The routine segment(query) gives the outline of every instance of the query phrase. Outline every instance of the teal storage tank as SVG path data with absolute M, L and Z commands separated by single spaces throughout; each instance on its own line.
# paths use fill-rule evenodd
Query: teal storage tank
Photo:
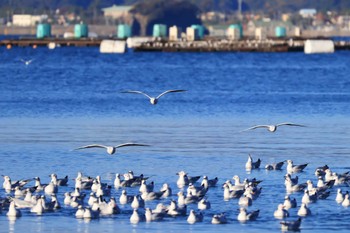
M 278 37 L 286 37 L 286 28 L 284 27 L 279 26 L 275 28 L 275 36 Z
M 41 38 L 50 37 L 51 35 L 51 25 L 49 24 L 38 24 L 37 26 L 37 30 L 36 34 L 37 38 Z
M 88 37 L 88 26 L 85 24 L 76 24 L 74 28 L 74 37 L 77 38 Z
M 244 37 L 243 36 L 243 28 L 241 24 L 231 24 L 229 27 L 229 28 L 238 29 L 239 31 L 240 38 Z
M 125 39 L 129 37 L 131 37 L 131 27 L 129 25 L 125 24 L 119 24 L 117 28 L 117 38 L 121 39 Z
M 155 24 L 153 27 L 153 37 L 166 37 L 167 35 L 167 26 L 163 24 Z
M 198 39 L 203 39 L 204 35 L 204 27 L 201 25 L 191 25 L 192 28 L 196 29 L 197 34 L 196 37 L 200 38 Z

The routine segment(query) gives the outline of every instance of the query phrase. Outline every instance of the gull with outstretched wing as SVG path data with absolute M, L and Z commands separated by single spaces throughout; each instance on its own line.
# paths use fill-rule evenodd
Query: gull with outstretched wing
M 284 123 L 282 123 L 274 125 L 257 125 L 249 128 L 242 131 L 241 132 L 247 131 L 249 130 L 253 130 L 259 128 L 267 128 L 267 130 L 271 132 L 275 132 L 279 126 L 292 126 L 307 127 L 304 125 L 292 123 L 286 122 Z
M 99 144 L 93 144 L 84 146 L 74 149 L 75 150 L 85 149 L 90 148 L 103 148 L 107 150 L 107 153 L 111 155 L 115 153 L 117 148 L 119 148 L 129 146 L 148 146 L 150 145 L 135 143 L 126 143 L 115 146 L 107 146 Z
M 151 104 L 154 105 L 158 103 L 159 98 L 166 94 L 171 93 L 180 92 L 184 92 L 187 90 L 168 90 L 162 93 L 156 97 L 152 97 L 145 93 L 140 91 L 130 90 L 126 91 L 122 91 L 121 93 L 128 93 L 141 94 L 147 97 L 148 98 L 149 98 Z

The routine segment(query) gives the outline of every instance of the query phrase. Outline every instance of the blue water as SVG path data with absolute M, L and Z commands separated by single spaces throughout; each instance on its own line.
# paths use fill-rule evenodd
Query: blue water
M 263 165 L 292 158 L 296 164 L 309 163 L 307 169 L 299 175 L 301 183 L 309 179 L 316 183 L 315 168 L 327 164 L 333 171 L 341 173 L 350 170 L 350 78 L 350 52 L 337 52 L 333 54 L 306 55 L 301 53 L 128 53 L 121 55 L 100 54 L 97 48 L 60 48 L 53 50 L 24 48 L 0 49 L 0 153 L 2 160 L 0 164 L 0 174 L 11 176 L 13 180 L 39 176 L 45 184 L 50 181 L 48 175 L 54 172 L 60 177 L 67 175 L 73 179 L 79 170 L 91 176 L 100 175 L 104 182 L 113 183 L 114 173 L 124 173 L 131 169 L 137 174 L 143 173 L 155 182 L 157 191 L 165 181 L 173 188 L 173 197 L 155 202 L 146 202 L 147 206 L 153 208 L 159 201 L 169 205 L 170 199 L 177 199 L 176 172 L 184 170 L 191 175 L 206 175 L 210 178 L 219 177 L 220 184 L 234 176 L 262 179 L 263 192 L 248 210 L 260 209 L 260 215 L 257 221 L 241 224 L 236 219 L 238 212 L 238 200 L 224 201 L 221 186 L 210 189 L 207 196 L 213 207 L 205 212 L 204 222 L 193 225 L 187 224 L 186 217 L 168 218 L 161 222 L 130 224 L 131 206 L 121 206 L 122 214 L 86 222 L 74 219 L 75 210 L 69 207 L 39 217 L 26 210 L 22 210 L 23 216 L 14 222 L 7 220 L 5 209 L 0 214 L 0 232 L 7 232 L 98 232 L 161 232 L 165 231 L 176 232 L 186 231 L 199 232 L 280 232 L 279 220 L 273 218 L 273 212 L 284 199 L 285 191 L 283 178 L 286 170 L 268 172 L 263 169 L 246 172 L 244 166 L 249 152 L 255 159 L 261 158 Z M 347 232 L 350 228 L 349 218 L 350 210 L 335 203 L 336 186 L 329 198 L 310 205 L 312 215 L 303 219 L 301 232 Z M 150 147 L 121 148 L 114 156 L 107 156 L 103 150 L 95 149 L 76 151 L 71 150 L 82 145 L 97 143 L 115 145 L 130 141 L 149 144 Z M 272 124 L 287 121 L 303 124 L 308 127 L 281 127 L 274 134 L 262 129 L 241 133 L 240 131 L 256 124 Z M 141 90 L 155 96 L 167 89 L 184 89 L 188 92 L 169 94 L 161 98 L 156 106 L 152 106 L 144 96 L 119 92 L 126 90 Z M 227 212 L 229 224 L 219 226 L 209 224 L 214 213 Z M 63 206 L 63 193 L 73 191 L 74 181 L 70 179 L 69 186 L 59 188 L 58 196 Z M 297 218 L 297 209 L 290 209 L 290 221 Z M 118 200 L 122 189 L 112 189 L 112 195 Z M 35 59 L 26 67 L 20 59 Z M 136 194 L 139 188 L 127 188 L 128 194 Z M 294 196 L 300 205 L 302 194 L 296 192 Z M 0 188 L 0 197 L 6 196 L 4 190 Z M 197 209 L 196 205 L 190 204 L 187 209 Z M 346 191 L 350 187 L 339 187 Z

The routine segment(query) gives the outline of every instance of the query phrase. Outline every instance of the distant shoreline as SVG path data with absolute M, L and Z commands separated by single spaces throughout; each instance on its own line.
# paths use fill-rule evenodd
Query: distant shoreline
M 27 27 L 11 26 L 0 26 L 0 36 L 9 35 L 26 35 L 26 36 L 30 35 L 35 36 L 36 34 L 36 26 Z M 303 30 L 302 35 L 306 37 L 315 37 L 319 36 L 330 37 L 338 36 L 343 37 L 350 37 L 350 30 L 331 30 L 327 31 L 309 30 Z M 102 37 L 114 37 L 117 33 L 117 25 L 89 25 L 89 32 L 93 32 Z M 53 37 L 62 37 L 65 32 L 69 32 L 74 33 L 74 25 L 65 26 L 59 25 L 52 25 L 51 29 L 51 33 Z M 244 35 L 249 36 L 253 36 L 255 31 L 244 31 Z M 274 30 L 268 31 L 268 36 L 274 36 Z M 287 36 L 293 36 L 292 33 L 287 32 Z

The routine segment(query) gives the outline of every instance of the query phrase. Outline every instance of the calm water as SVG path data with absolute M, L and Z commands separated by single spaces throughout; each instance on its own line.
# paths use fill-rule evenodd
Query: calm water
M 316 183 L 314 172 L 316 167 L 328 164 L 332 170 L 340 173 L 350 170 L 350 65 L 350 52 L 338 52 L 334 54 L 308 55 L 301 53 L 129 53 L 122 55 L 100 55 L 97 48 L 60 48 L 55 50 L 19 48 L 8 50 L 0 48 L 0 153 L 2 160 L 0 164 L 0 174 L 11 176 L 13 180 L 39 176 L 45 184 L 50 181 L 48 175 L 54 172 L 60 177 L 67 175 L 71 178 L 76 177 L 78 171 L 91 176 L 100 175 L 104 182 L 113 183 L 115 173 L 124 173 L 131 169 L 137 174 L 143 173 L 156 183 L 155 190 L 159 190 L 165 181 L 173 188 L 173 197 L 164 200 L 145 203 L 149 207 L 154 208 L 158 202 L 169 204 L 171 199 L 177 199 L 176 172 L 184 170 L 191 175 L 206 175 L 210 178 L 218 177 L 220 184 L 238 174 L 242 178 L 257 178 L 262 180 L 263 192 L 248 210 L 260 209 L 260 215 L 257 221 L 241 224 L 236 219 L 238 212 L 238 200 L 224 201 L 221 186 L 210 189 L 207 196 L 212 205 L 211 209 L 204 212 L 204 222 L 193 225 L 187 224 L 186 217 L 168 218 L 161 222 L 130 224 L 129 219 L 132 210 L 129 205 L 121 206 L 122 214 L 86 222 L 75 219 L 75 210 L 69 207 L 39 217 L 26 210 L 22 210 L 23 216 L 14 222 L 8 221 L 5 210 L 0 215 L 0 232 L 113 232 L 117 231 L 128 232 L 214 232 L 280 232 L 280 220 L 274 219 L 273 212 L 285 197 L 284 178 L 285 170 L 268 172 L 262 169 L 247 173 L 244 167 L 249 152 L 255 159 L 261 158 L 263 165 L 292 158 L 296 164 L 309 163 L 305 172 L 299 174 L 301 183 L 309 179 Z M 303 219 L 301 232 L 349 232 L 349 210 L 335 203 L 336 186 L 329 198 L 310 205 L 312 215 Z M 114 156 L 107 156 L 103 150 L 93 149 L 81 151 L 70 151 L 75 148 L 86 144 L 97 143 L 114 145 L 129 141 L 151 144 L 146 148 L 122 148 Z M 161 98 L 158 105 L 152 106 L 144 96 L 119 93 L 129 89 L 142 90 L 152 95 L 157 95 L 166 89 L 185 89 L 189 92 L 169 94 Z M 238 132 L 256 124 L 272 124 L 286 121 L 304 124 L 308 127 L 281 127 L 273 134 L 262 129 L 242 133 Z M 218 226 L 209 224 L 214 213 L 226 212 L 230 223 Z M 73 191 L 74 181 L 70 179 L 69 186 L 59 188 L 58 196 L 63 206 L 63 193 Z M 297 219 L 297 209 L 290 209 L 290 220 Z M 112 195 L 118 200 L 122 190 L 112 189 Z M 26 67 L 19 59 L 35 59 Z M 136 194 L 139 188 L 127 188 L 128 194 Z M 302 194 L 295 192 L 294 196 L 300 205 Z M 187 209 L 197 209 L 197 205 L 191 203 Z M 0 197 L 6 196 L 4 190 L 0 188 Z M 345 191 L 350 187 L 340 187 Z

